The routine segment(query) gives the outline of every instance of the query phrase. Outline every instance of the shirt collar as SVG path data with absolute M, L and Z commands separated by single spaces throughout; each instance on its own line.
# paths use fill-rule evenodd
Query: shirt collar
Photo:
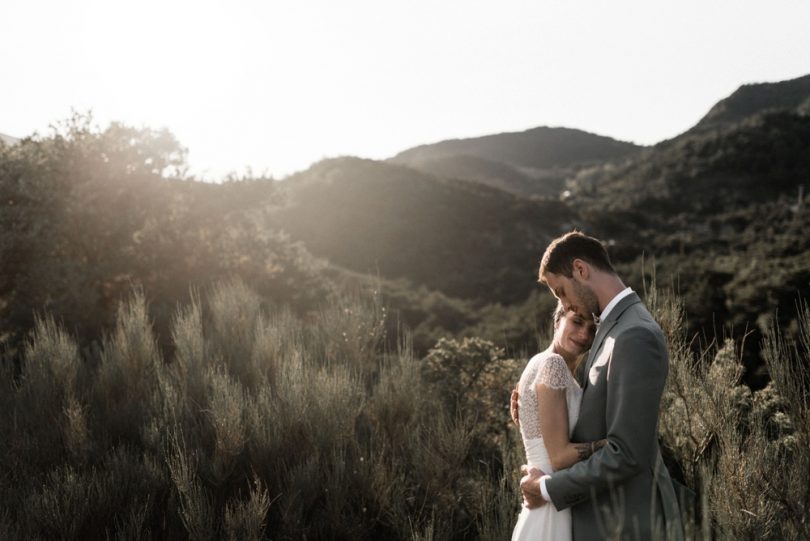
M 612 300 L 608 303 L 598 318 L 600 322 L 604 321 L 613 308 L 624 298 L 634 292 L 630 287 L 626 287 L 626 288 L 614 296 Z

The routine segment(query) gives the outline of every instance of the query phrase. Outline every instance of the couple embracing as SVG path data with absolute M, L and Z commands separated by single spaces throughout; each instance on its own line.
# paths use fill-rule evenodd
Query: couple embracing
M 554 338 L 549 348 L 530 359 L 512 396 L 512 415 L 520 428 L 527 459 L 520 485 L 525 502 L 512 535 L 512 541 L 626 539 L 683 539 L 683 528 L 672 482 L 662 460 L 657 438 L 658 412 L 668 370 L 667 344 L 662 331 L 639 298 L 617 275 L 601 242 L 574 230 L 550 243 L 543 256 L 538 280 L 548 286 L 559 302 L 554 318 Z M 574 377 L 575 371 L 582 374 L 580 382 Z

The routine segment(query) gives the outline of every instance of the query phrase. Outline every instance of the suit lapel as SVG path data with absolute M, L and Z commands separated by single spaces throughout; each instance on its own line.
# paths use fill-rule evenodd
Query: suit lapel
M 608 318 L 600 324 L 596 334 L 586 362 L 585 371 L 584 384 L 583 391 L 589 384 L 589 380 L 588 375 L 592 367 L 594 361 L 597 357 L 608 334 L 617 323 L 622 314 L 632 305 L 641 302 L 640 299 L 636 293 L 631 293 L 621 300 L 608 315 Z

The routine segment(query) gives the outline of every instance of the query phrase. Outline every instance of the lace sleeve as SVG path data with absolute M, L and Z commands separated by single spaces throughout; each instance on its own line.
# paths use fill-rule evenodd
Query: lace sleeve
M 548 357 L 540 366 L 534 381 L 534 385 L 540 384 L 553 389 L 565 389 L 567 386 L 567 381 L 570 376 L 568 368 L 564 360 L 561 356 L 555 354 Z

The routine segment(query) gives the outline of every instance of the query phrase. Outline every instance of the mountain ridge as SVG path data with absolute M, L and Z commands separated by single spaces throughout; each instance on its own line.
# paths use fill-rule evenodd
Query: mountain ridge
M 470 138 L 450 139 L 406 149 L 386 161 L 403 164 L 424 172 L 474 181 L 524 196 L 547 196 L 558 197 L 564 179 L 583 166 L 608 160 L 618 160 L 634 154 L 645 147 L 572 128 L 540 126 L 519 132 L 507 132 Z
M 774 82 L 752 83 L 742 85 L 730 95 L 717 102 L 686 134 L 726 127 L 762 113 L 780 110 L 792 111 L 802 114 L 810 114 L 810 74 L 792 79 Z
M 465 153 L 495 161 L 500 161 L 511 165 L 532 168 L 541 168 L 568 166 L 577 163 L 604 159 L 631 153 L 643 147 L 632 143 L 620 141 L 611 137 L 599 135 L 573 128 L 540 126 L 521 131 L 500 133 L 467 138 L 446 139 L 435 143 L 419 145 L 400 152 L 388 160 L 399 163 L 411 163 L 426 159 Z

